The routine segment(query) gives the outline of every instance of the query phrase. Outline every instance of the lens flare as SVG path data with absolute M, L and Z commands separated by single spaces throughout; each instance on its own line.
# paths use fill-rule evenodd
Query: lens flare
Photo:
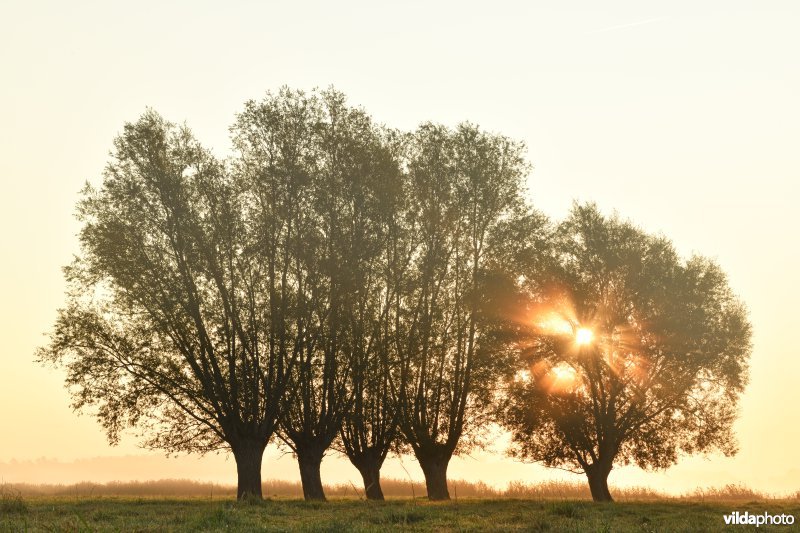
M 574 369 L 566 365 L 560 365 L 553 368 L 553 373 L 555 378 L 560 381 L 567 382 L 571 382 L 575 380 L 576 373 Z
M 541 383 L 550 394 L 563 394 L 568 393 L 574 390 L 577 384 L 577 377 L 576 370 L 564 362 L 552 367 Z

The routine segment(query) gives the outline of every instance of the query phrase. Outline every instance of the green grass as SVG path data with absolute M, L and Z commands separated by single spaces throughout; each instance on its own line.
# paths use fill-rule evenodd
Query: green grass
M 709 503 L 667 501 L 663 502 L 596 504 L 584 501 L 562 500 L 461 500 L 444 503 L 404 500 L 392 500 L 380 503 L 342 499 L 324 503 L 308 503 L 296 500 L 268 500 L 261 503 L 239 503 L 230 500 L 214 501 L 198 499 L 163 499 L 100 497 L 96 498 L 35 498 L 26 501 L 23 507 L 0 511 L 0 531 L 305 531 L 310 532 L 407 530 L 412 531 L 526 531 L 613 532 L 636 531 L 718 531 L 726 529 L 722 516 L 734 510 L 773 514 L 788 513 L 800 519 L 800 503 L 793 501 Z M 788 526 L 761 526 L 758 531 L 790 531 Z M 749 530 L 747 526 L 731 526 L 735 530 Z

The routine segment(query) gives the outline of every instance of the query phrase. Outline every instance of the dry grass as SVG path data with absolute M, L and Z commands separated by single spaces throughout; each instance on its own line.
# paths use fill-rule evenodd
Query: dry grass
M 20 490 L 11 486 L 11 485 L 4 483 L 0 485 L 0 513 L 13 514 L 22 514 L 28 511 L 28 507 Z
M 765 494 L 742 485 L 729 484 L 722 487 L 699 488 L 688 494 L 682 497 L 695 501 L 707 502 L 728 501 L 759 501 L 779 499 L 794 501 L 800 500 L 800 491 L 783 497 Z
M 622 533 L 644 531 L 720 531 L 724 526 L 724 517 L 734 510 L 756 514 L 767 512 L 800 517 L 800 492 L 779 500 L 738 485 L 699 490 L 680 496 L 669 496 L 647 488 L 611 489 L 620 503 L 609 505 L 591 503 L 587 486 L 579 482 L 510 483 L 506 489 L 497 489 L 480 482 L 453 481 L 450 488 L 454 501 L 447 503 L 420 500 L 425 491 L 421 482 L 415 485 L 414 492 L 418 499 L 411 500 L 411 487 L 408 481 L 388 479 L 383 482 L 388 502 L 358 501 L 359 488 L 348 485 L 327 486 L 332 502 L 302 502 L 300 483 L 287 481 L 266 481 L 264 487 L 267 502 L 236 502 L 234 486 L 170 479 L 144 482 L 84 483 L 69 485 L 2 485 L 0 505 L 0 531 L 296 531 L 319 532 L 336 531 L 377 532 L 400 529 L 411 531 L 612 531 Z M 780 526 L 760 528 L 764 531 L 785 530 Z
M 6 484 L 2 486 L 2 506 L 24 505 L 23 498 L 61 497 L 82 498 L 102 497 L 179 498 L 226 499 L 235 498 L 236 486 L 175 479 L 150 481 L 114 482 L 101 484 L 88 482 L 65 485 Z M 534 483 L 513 482 L 503 489 L 499 489 L 482 482 L 451 480 L 450 493 L 454 499 L 515 499 L 538 500 L 592 500 L 586 483 L 553 481 Z M 673 496 L 645 487 L 612 488 L 611 491 L 617 501 L 642 502 L 667 501 L 714 502 L 800 501 L 800 491 L 787 495 L 774 495 L 758 492 L 742 485 L 727 485 L 722 487 L 700 488 L 679 496 Z M 381 483 L 386 498 L 402 498 L 421 497 L 425 495 L 424 482 L 414 482 L 413 489 L 409 480 L 385 479 Z M 270 480 L 263 482 L 264 497 L 277 498 L 302 498 L 302 487 L 298 481 Z M 363 487 L 348 484 L 326 485 L 326 494 L 332 498 L 363 498 Z
M 352 498 L 337 498 L 327 503 L 303 501 L 299 499 L 274 499 L 257 503 L 239 503 L 231 499 L 108 497 L 42 497 L 30 499 L 25 513 L 0 513 L 0 531 L 187 531 L 226 531 L 383 532 L 389 530 L 422 531 L 547 531 L 551 532 L 602 531 L 620 533 L 650 531 L 699 531 L 718 532 L 725 528 L 724 517 L 734 510 L 758 514 L 766 512 L 800 517 L 800 502 L 699 503 L 676 500 L 653 502 L 625 502 L 609 505 L 574 500 L 488 499 L 466 498 L 447 503 L 405 499 L 392 499 L 386 502 L 365 502 Z M 785 526 L 765 526 L 758 531 L 789 531 Z

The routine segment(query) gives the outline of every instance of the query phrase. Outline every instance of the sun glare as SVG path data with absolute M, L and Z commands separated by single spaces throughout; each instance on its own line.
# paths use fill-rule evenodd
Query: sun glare
M 564 365 L 560 365 L 553 368 L 553 373 L 555 378 L 560 381 L 565 381 L 570 382 L 575 379 L 575 371 L 571 367 Z
M 551 368 L 548 378 L 544 383 L 547 391 L 552 394 L 560 394 L 572 391 L 576 385 L 576 373 L 574 369 L 564 362 Z
M 553 314 L 545 317 L 537 323 L 537 326 L 540 331 L 549 334 L 563 335 L 571 333 L 572 327 L 568 321 L 557 315 Z
M 593 333 L 590 329 L 584 328 L 579 328 L 576 333 L 576 340 L 577 344 L 582 345 L 587 345 L 591 343 L 593 339 Z

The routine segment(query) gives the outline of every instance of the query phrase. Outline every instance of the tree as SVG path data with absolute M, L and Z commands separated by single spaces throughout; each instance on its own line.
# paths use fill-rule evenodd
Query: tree
M 279 436 L 298 458 L 305 499 L 325 499 L 319 470 L 323 457 L 340 431 L 344 418 L 354 405 L 362 405 L 361 390 L 350 386 L 355 374 L 361 382 L 365 372 L 375 371 L 373 343 L 376 321 L 381 310 L 373 304 L 384 289 L 376 270 L 384 252 L 384 230 L 388 214 L 385 210 L 398 192 L 400 172 L 395 154 L 388 146 L 389 134 L 376 127 L 364 111 L 346 105 L 344 96 L 333 89 L 311 94 L 285 90 L 258 103 L 249 102 L 233 129 L 242 164 L 239 169 L 257 193 L 260 212 L 270 212 L 273 183 L 282 183 L 287 175 L 303 200 L 304 225 L 294 230 L 302 234 L 302 253 L 305 283 L 296 290 L 305 300 L 305 323 L 310 337 L 300 350 L 298 363 L 292 370 L 290 392 L 281 419 Z
M 398 427 L 398 409 L 392 394 L 392 378 L 398 366 L 396 324 L 401 318 L 397 303 L 403 292 L 408 275 L 412 252 L 408 223 L 411 216 L 409 199 L 410 193 L 407 175 L 401 172 L 397 164 L 401 158 L 404 136 L 392 133 L 383 144 L 391 150 L 389 159 L 394 161 L 391 174 L 383 179 L 376 198 L 377 202 L 371 229 L 368 233 L 361 233 L 355 241 L 355 248 L 362 250 L 375 248 L 368 261 L 364 261 L 361 276 L 365 282 L 361 291 L 354 293 L 353 310 L 349 317 L 354 340 L 349 384 L 352 402 L 342 421 L 338 445 L 362 476 L 366 498 L 373 500 L 384 500 L 380 480 L 380 469 L 390 450 L 397 448 L 399 434 Z
M 532 333 L 525 347 L 522 368 L 510 384 L 504 411 L 505 424 L 513 433 L 513 455 L 586 474 L 594 501 L 612 501 L 606 480 L 614 464 L 634 463 L 643 468 L 665 468 L 675 463 L 679 454 L 718 450 L 727 455 L 737 452 L 731 426 L 735 416 L 738 397 L 745 385 L 751 333 L 745 309 L 732 293 L 724 274 L 714 262 L 698 256 L 682 262 L 667 239 L 648 235 L 628 222 L 602 216 L 594 205 L 575 205 L 570 216 L 555 230 L 552 268 L 536 277 L 529 317 Z
M 391 349 L 392 340 L 390 327 L 393 316 L 389 313 L 392 294 L 390 290 L 382 294 L 373 294 L 353 318 L 356 323 L 356 331 L 361 331 L 362 335 L 358 337 L 353 355 L 349 383 L 352 403 L 342 419 L 339 437 L 339 447 L 361 474 L 367 499 L 384 500 L 380 479 L 380 469 L 389 452 L 395 445 L 398 437 L 397 408 L 391 393 L 392 370 L 396 362 Z
M 499 238 L 510 221 L 525 212 L 521 195 L 521 181 L 527 170 L 522 154 L 523 146 L 504 137 L 487 133 L 466 123 L 453 130 L 427 123 L 411 137 L 407 161 L 413 217 L 407 228 L 413 248 L 406 289 L 397 302 L 400 319 L 396 323 L 396 348 L 400 365 L 394 381 L 400 428 L 424 472 L 429 499 L 449 499 L 446 476 L 447 467 L 453 454 L 474 444 L 475 430 L 487 421 L 497 380 L 510 361 L 511 349 L 507 338 L 500 334 L 506 321 L 486 308 L 489 282 L 502 272 L 500 258 L 515 244 Z
M 304 283 L 306 271 L 301 267 L 286 275 L 289 265 L 294 265 L 303 240 L 295 232 L 305 224 L 304 200 L 286 179 L 271 212 L 254 207 L 253 193 L 195 140 L 187 128 L 172 125 L 150 110 L 135 123 L 124 125 L 99 190 L 86 185 L 79 207 L 81 253 L 65 273 L 70 286 L 66 305 L 59 313 L 50 345 L 39 351 L 40 359 L 64 365 L 75 408 L 94 408 L 112 444 L 124 428 L 139 426 L 148 446 L 174 452 L 204 452 L 229 448 L 235 458 L 238 476 L 238 497 L 261 497 L 261 463 L 264 448 L 275 430 L 294 363 L 305 342 L 305 300 L 296 288 Z

